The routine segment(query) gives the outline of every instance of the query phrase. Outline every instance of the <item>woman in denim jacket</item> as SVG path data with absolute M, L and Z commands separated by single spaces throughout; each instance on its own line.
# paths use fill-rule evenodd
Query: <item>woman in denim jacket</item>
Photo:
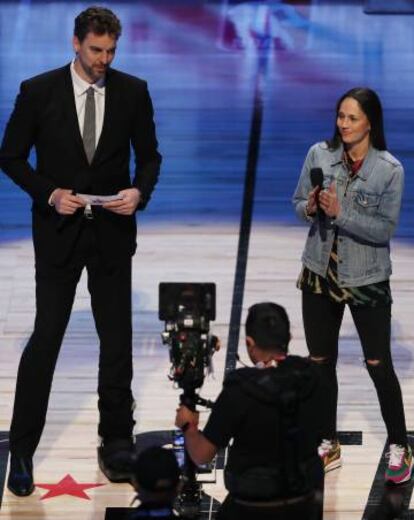
M 384 479 L 398 484 L 410 479 L 413 462 L 411 450 L 408 444 L 401 389 L 393 367 L 390 346 L 391 330 L 391 294 L 389 280 L 391 274 L 390 241 L 398 220 L 403 187 L 403 168 L 399 161 L 386 151 L 381 102 L 375 92 L 366 88 L 354 88 L 344 94 L 337 103 L 334 135 L 331 140 L 315 144 L 308 152 L 293 199 L 297 215 L 311 224 L 302 259 L 303 267 L 296 286 L 302 290 L 302 310 L 306 340 L 310 355 L 319 368 L 325 389 L 320 407 L 323 418 L 322 443 L 318 450 L 327 471 L 341 466 L 341 452 L 336 430 L 336 419 L 338 386 L 336 372 L 339 332 L 346 303 L 348 304 L 362 345 L 368 371 L 375 385 L 389 440 L 389 460 Z

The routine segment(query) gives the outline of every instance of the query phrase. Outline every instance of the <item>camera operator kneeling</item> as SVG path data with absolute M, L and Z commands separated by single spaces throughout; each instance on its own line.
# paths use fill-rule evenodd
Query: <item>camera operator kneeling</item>
M 287 351 L 290 338 L 290 323 L 285 309 L 274 303 L 266 302 L 253 305 L 249 310 L 246 322 L 246 344 L 249 357 L 255 366 L 251 368 L 242 368 L 229 373 L 203 432 L 198 431 L 198 415 L 182 405 L 177 411 L 176 425 L 184 430 L 187 451 L 196 464 L 203 464 L 212 460 L 219 448 L 227 447 L 231 441 L 224 475 L 226 488 L 229 492 L 216 518 L 220 520 L 268 519 L 299 520 L 322 519 L 323 467 L 316 451 L 320 440 L 317 416 L 319 383 L 311 362 L 301 357 L 288 355 Z

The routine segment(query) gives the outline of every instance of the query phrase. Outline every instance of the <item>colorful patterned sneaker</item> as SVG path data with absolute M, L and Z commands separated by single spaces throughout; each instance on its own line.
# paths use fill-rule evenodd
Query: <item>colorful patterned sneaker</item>
M 323 463 L 325 473 L 340 467 L 342 465 L 341 452 L 341 448 L 340 444 L 337 440 L 333 440 L 323 439 L 322 442 L 318 448 L 318 453 Z
M 413 460 L 412 451 L 410 446 L 405 447 L 395 444 L 389 444 L 389 451 L 386 455 L 389 459 L 387 468 L 385 472 L 385 481 L 389 483 L 399 484 L 410 480 L 413 466 Z

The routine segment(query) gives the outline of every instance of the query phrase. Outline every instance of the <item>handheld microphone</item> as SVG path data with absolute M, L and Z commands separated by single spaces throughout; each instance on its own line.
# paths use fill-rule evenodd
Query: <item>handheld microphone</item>
M 318 216 L 320 220 L 324 219 L 325 215 L 324 211 L 320 208 L 318 198 L 319 193 L 323 187 L 323 181 L 324 177 L 322 168 L 318 167 L 314 167 L 316 168 L 311 168 L 310 172 L 310 176 L 311 184 L 313 188 L 319 188 L 316 192 L 316 199 L 318 211 Z
M 322 189 L 323 185 L 323 172 L 322 168 L 318 167 L 314 168 L 311 168 L 310 172 L 310 176 L 311 182 L 313 188 L 319 187 L 319 189 Z

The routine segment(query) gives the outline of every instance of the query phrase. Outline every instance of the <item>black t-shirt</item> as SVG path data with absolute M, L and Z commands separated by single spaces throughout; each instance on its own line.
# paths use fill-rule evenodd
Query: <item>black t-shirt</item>
M 289 356 L 276 367 L 263 369 L 253 368 L 243 368 L 230 373 L 224 383 L 223 389 L 215 403 L 203 433 L 207 439 L 219 448 L 224 448 L 233 440 L 228 456 L 227 469 L 238 473 L 255 466 L 271 467 L 283 463 L 284 437 L 285 431 L 280 413 L 280 397 L 285 389 L 294 382 L 299 403 L 295 421 L 299 429 L 298 436 L 300 440 L 298 444 L 299 458 L 303 461 L 317 457 L 317 448 L 320 441 L 318 421 L 316 411 L 318 407 L 318 379 L 311 363 L 306 359 L 296 356 Z M 259 382 L 259 392 L 250 392 L 250 386 Z M 242 383 L 243 381 L 250 381 L 246 388 Z M 260 393 L 263 388 L 263 397 Z

